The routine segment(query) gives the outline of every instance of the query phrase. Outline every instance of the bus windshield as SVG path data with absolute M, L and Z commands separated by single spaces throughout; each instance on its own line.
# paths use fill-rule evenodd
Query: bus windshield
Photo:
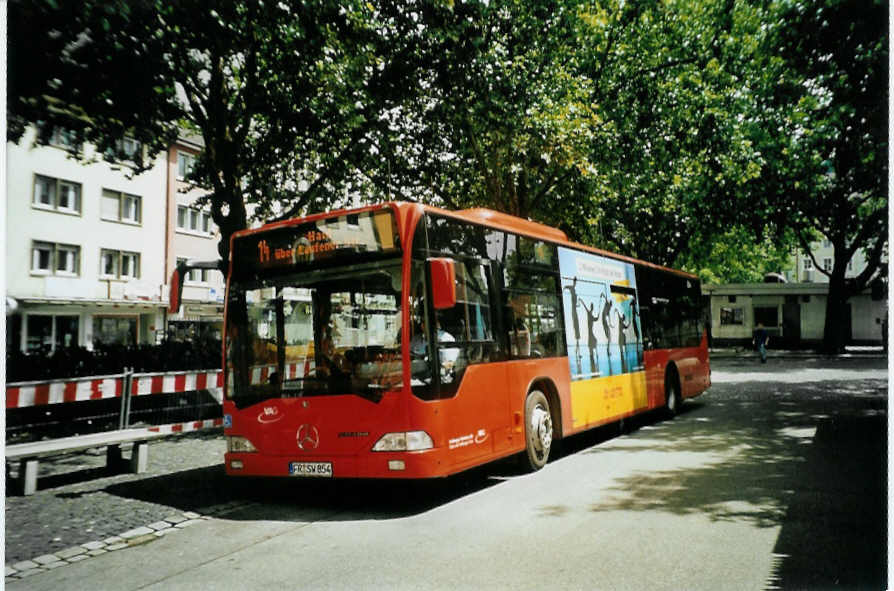
M 399 344 L 401 269 L 399 260 L 394 259 L 359 265 L 348 265 L 275 277 L 248 284 L 231 284 L 227 309 L 227 345 L 228 395 L 240 408 L 269 398 L 355 394 L 377 402 L 386 391 L 400 388 L 402 384 L 401 356 Z

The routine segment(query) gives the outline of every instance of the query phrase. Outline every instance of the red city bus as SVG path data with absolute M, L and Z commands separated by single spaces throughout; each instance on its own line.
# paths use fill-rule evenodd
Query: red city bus
M 232 236 L 226 300 L 224 337 L 226 473 L 250 476 L 414 478 L 443 477 L 519 452 L 532 471 L 545 466 L 554 440 L 656 408 L 674 415 L 684 399 L 699 395 L 711 385 L 707 341 L 703 326 L 700 287 L 697 277 L 573 243 L 557 229 L 485 209 L 451 212 L 418 204 L 392 203 L 274 223 Z

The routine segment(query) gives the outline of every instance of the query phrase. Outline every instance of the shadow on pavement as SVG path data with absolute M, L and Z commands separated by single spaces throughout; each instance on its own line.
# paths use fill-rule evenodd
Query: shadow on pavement
M 177 473 L 108 486 L 104 492 L 122 497 L 165 505 L 181 510 L 214 515 L 233 520 L 309 521 L 337 521 L 363 519 L 392 519 L 415 515 L 499 484 L 502 477 L 515 474 L 511 462 L 503 462 L 448 478 L 426 481 L 346 479 L 332 480 L 297 480 L 286 478 L 227 478 L 222 465 Z
M 882 415 L 850 416 L 823 420 L 818 427 L 812 446 L 807 450 L 806 463 L 799 471 L 800 487 L 790 502 L 774 552 L 781 560 L 776 576 L 776 584 L 783 589 L 812 589 L 833 587 L 839 589 L 885 589 L 887 565 L 887 524 L 886 474 L 887 458 L 886 417 Z
M 625 511 L 658 511 L 681 515 L 700 515 L 716 522 L 745 522 L 755 527 L 781 529 L 774 549 L 775 570 L 766 584 L 781 589 L 884 589 L 886 580 L 886 538 L 887 401 L 879 382 L 861 382 L 820 382 L 798 385 L 789 390 L 777 384 L 771 387 L 749 386 L 749 396 L 741 398 L 742 386 L 715 386 L 711 407 L 724 406 L 723 417 L 714 412 L 702 417 L 694 405 L 686 405 L 689 416 L 679 422 L 646 424 L 632 436 L 615 439 L 582 451 L 587 454 L 631 453 L 639 449 L 672 453 L 678 465 L 675 469 L 639 471 L 615 481 L 610 490 L 589 508 L 594 512 Z M 686 457 L 700 456 L 697 466 L 685 466 Z

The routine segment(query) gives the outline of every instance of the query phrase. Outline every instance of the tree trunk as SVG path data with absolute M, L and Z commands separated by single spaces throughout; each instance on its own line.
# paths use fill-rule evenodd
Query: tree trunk
M 846 344 L 850 341 L 852 335 L 847 332 L 851 325 L 846 317 L 849 295 L 845 281 L 843 269 L 840 273 L 836 268 L 830 278 L 825 317 L 823 342 L 820 348 L 821 352 L 828 354 L 837 354 L 843 352 Z

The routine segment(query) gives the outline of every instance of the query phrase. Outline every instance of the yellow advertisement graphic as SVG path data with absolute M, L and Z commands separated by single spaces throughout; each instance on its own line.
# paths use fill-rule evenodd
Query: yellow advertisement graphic
M 645 408 L 647 404 L 646 375 L 644 370 L 620 375 L 573 381 L 571 385 L 571 406 L 574 429 L 607 421 L 620 415 Z

